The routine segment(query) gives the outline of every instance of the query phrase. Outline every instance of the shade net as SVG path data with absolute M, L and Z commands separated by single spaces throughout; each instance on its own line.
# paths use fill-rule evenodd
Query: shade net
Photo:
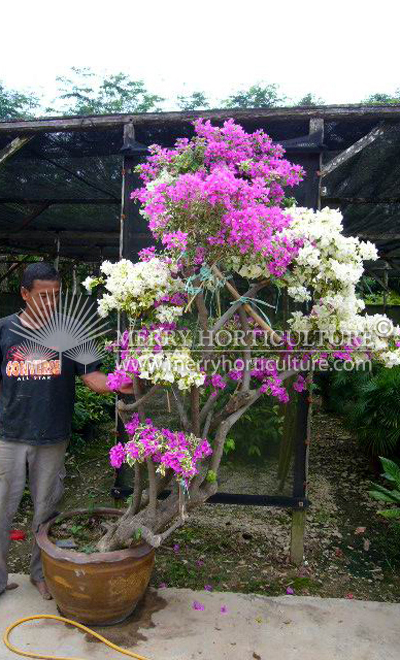
M 123 125 L 114 128 L 82 130 L 55 133 L 39 132 L 18 152 L 0 167 L 0 252 L 17 254 L 32 253 L 54 255 L 56 232 L 60 232 L 60 255 L 87 261 L 118 258 L 120 205 L 121 200 Z M 323 203 L 343 209 L 346 233 L 371 233 L 384 253 L 400 247 L 400 242 L 396 237 L 398 223 L 399 203 L 389 203 L 387 199 L 399 199 L 399 165 L 400 125 L 394 122 L 379 138 L 323 179 L 324 189 Z M 324 163 L 353 144 L 376 126 L 378 120 L 360 116 L 333 121 L 325 120 L 323 147 L 320 134 L 309 135 L 309 120 L 305 118 L 264 119 L 255 111 L 239 121 L 248 132 L 263 128 L 275 141 L 284 144 L 289 159 L 303 165 L 308 175 L 300 186 L 287 190 L 287 194 L 295 196 L 301 206 L 307 204 L 307 187 L 315 181 L 319 150 L 324 149 Z M 190 137 L 194 134 L 191 122 L 183 118 L 166 122 L 162 113 L 150 122 L 137 122 L 136 139 L 146 146 L 156 143 L 171 147 L 178 137 Z M 7 145 L 16 135 L 0 133 L 0 149 Z M 353 198 L 366 199 L 368 203 L 350 203 L 347 199 Z

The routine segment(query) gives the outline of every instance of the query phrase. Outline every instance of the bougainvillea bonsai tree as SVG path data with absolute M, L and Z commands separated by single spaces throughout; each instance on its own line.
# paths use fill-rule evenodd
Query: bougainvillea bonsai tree
M 85 280 L 88 291 L 102 283 L 106 291 L 99 300 L 98 312 L 103 318 L 115 310 L 125 313 L 130 325 L 109 348 L 118 351 L 117 368 L 107 377 L 111 390 L 133 381 L 135 403 L 119 402 L 119 412 L 130 439 L 111 448 L 111 466 L 118 468 L 125 462 L 134 468 L 134 493 L 123 516 L 110 526 L 98 545 L 100 552 L 128 546 L 137 534 L 155 548 L 186 520 L 191 509 L 205 502 L 218 488 L 218 471 L 229 430 L 260 397 L 269 396 L 286 403 L 291 388 L 300 391 L 307 387 L 307 375 L 323 364 L 341 360 L 352 366 L 376 360 L 390 367 L 400 363 L 400 328 L 394 328 L 387 317 L 362 315 L 363 303 L 355 291 L 363 272 L 363 261 L 378 258 L 373 244 L 344 236 L 341 213 L 326 207 L 320 211 L 296 207 L 283 191 L 298 184 L 305 175 L 301 167 L 285 160 L 283 149 L 261 130 L 249 134 L 231 119 L 218 128 L 201 119 L 195 122 L 193 139 L 179 139 L 172 150 L 153 145 L 146 162 L 137 166 L 143 185 L 132 193 L 161 248 L 143 249 L 136 264 L 124 258 L 116 263 L 103 262 L 100 277 Z M 166 390 L 178 413 L 179 422 L 165 429 L 155 425 L 145 409 L 159 390 Z M 272 326 L 266 313 L 273 297 L 284 291 L 295 304 L 284 330 Z M 168 485 L 171 494 L 164 500 L 157 497 Z

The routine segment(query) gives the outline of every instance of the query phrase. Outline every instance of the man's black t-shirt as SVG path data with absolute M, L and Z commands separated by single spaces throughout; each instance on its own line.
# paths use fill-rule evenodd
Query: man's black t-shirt
M 71 432 L 71 426 L 75 397 L 75 376 L 96 371 L 101 365 L 101 359 L 85 366 L 64 355 L 51 350 L 38 346 L 18 334 L 18 330 L 24 331 L 26 327 L 21 322 L 17 313 L 0 319 L 0 363 L 1 367 L 0 380 L 0 440 L 19 442 L 35 445 L 53 444 L 69 439 Z

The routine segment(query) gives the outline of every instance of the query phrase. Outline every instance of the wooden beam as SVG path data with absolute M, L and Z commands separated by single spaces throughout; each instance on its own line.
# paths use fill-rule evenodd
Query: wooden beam
M 37 207 L 34 211 L 25 218 L 19 227 L 10 229 L 9 233 L 11 234 L 16 233 L 23 230 L 35 219 L 51 205 L 48 202 L 44 202 Z
M 69 242 L 74 241 L 89 243 L 95 245 L 104 244 L 119 245 L 119 231 L 104 232 L 96 231 L 80 231 L 62 230 L 58 231 L 54 230 L 23 230 L 13 234 L 8 231 L 0 230 L 0 242 L 7 244 L 11 239 L 11 242 L 21 242 L 25 241 L 30 242 L 32 241 L 46 243 L 54 243 L 55 238 L 59 235 L 62 245 Z M 139 239 L 151 239 L 151 234 L 143 232 L 135 235 Z
M 0 199 L 0 204 L 36 205 L 41 203 L 45 203 L 51 205 L 120 205 L 120 200 L 115 198 L 92 198 L 88 199 L 76 198 L 64 198 L 56 199 L 58 198 L 46 199 L 26 199 L 15 197 L 4 197 Z
M 91 188 L 101 193 L 105 194 L 111 198 L 119 202 L 119 198 L 110 191 L 103 188 L 88 179 L 70 168 L 63 165 L 57 161 L 51 159 L 41 154 L 36 153 L 33 149 L 31 153 L 36 157 L 41 160 L 49 163 L 55 167 L 61 170 L 67 172 L 71 176 Z
M 366 272 L 376 281 L 381 285 L 384 290 L 388 290 L 388 287 L 384 280 L 377 275 L 372 270 L 368 269 L 366 269 Z
M 44 255 L 46 261 L 53 261 L 56 255 L 54 240 L 53 242 L 46 245 L 40 244 L 27 246 L 23 245 L 8 246 L 2 246 L 2 253 L 11 256 L 12 254 L 19 255 Z M 61 245 L 61 257 L 82 261 L 94 262 L 98 261 L 99 256 L 99 252 L 98 248 L 95 244 L 83 247 L 83 245 Z M 105 258 L 118 260 L 118 250 L 117 246 L 109 246 L 109 253 Z
M 304 542 L 306 518 L 306 511 L 301 509 L 294 509 L 292 512 L 291 533 L 290 550 L 290 561 L 297 566 L 299 566 L 303 563 L 304 555 Z
M 400 240 L 400 233 L 386 233 L 382 232 L 382 233 L 371 232 L 365 231 L 367 232 L 362 232 L 346 233 L 346 235 L 352 235 L 362 239 L 373 241 L 385 241 Z
M 330 173 L 362 150 L 367 146 L 372 143 L 385 132 L 385 125 L 380 123 L 366 135 L 361 138 L 348 148 L 339 154 L 326 164 L 323 167 L 319 176 L 323 177 Z
M 381 251 L 382 259 L 400 258 L 400 246 L 396 248 L 387 252 Z
M 318 176 L 323 164 L 322 150 L 311 157 L 312 165 L 307 171 L 306 186 L 306 205 L 319 211 L 321 208 L 321 201 L 322 179 Z M 311 118 L 309 122 L 309 136 L 318 133 L 321 137 L 321 143 L 323 143 L 325 127 L 324 126 L 324 118 Z
M 25 121 L 12 121 L 0 122 L 0 133 L 10 133 L 17 135 L 30 133 L 94 130 L 110 129 L 132 122 L 137 126 L 150 124 L 187 123 L 201 117 L 212 120 L 221 121 L 234 117 L 236 121 L 247 120 L 281 120 L 321 118 L 332 120 L 346 119 L 350 120 L 361 119 L 389 119 L 400 120 L 400 106 L 391 104 L 385 105 L 374 105 L 355 104 L 351 105 L 338 105 L 307 107 L 292 107 L 241 109 L 218 109 L 184 112 L 171 112 L 127 114 L 79 116 L 59 118 L 55 117 Z
M 11 253 L 7 253 L 9 257 L 10 258 L 4 259 L 0 262 L 3 264 L 12 265 L 18 264 L 21 260 L 18 258 L 12 258 Z M 36 262 L 33 258 L 30 262 L 28 258 L 26 261 L 24 257 L 24 263 L 36 263 Z M 26 255 L 27 258 L 31 255 Z
M 28 261 L 28 259 L 29 255 L 26 255 L 26 256 L 19 260 L 14 262 L 7 271 L 7 272 L 0 277 L 0 283 L 4 280 L 6 280 L 14 271 L 18 269 L 24 264 Z M 9 263 L 7 262 L 2 262 L 5 263 Z
M 55 240 L 56 251 L 56 255 L 54 261 L 54 267 L 57 271 L 59 267 L 60 251 L 61 242 L 59 233 L 57 233 Z
M 311 135 L 315 133 L 321 133 L 322 135 L 322 140 L 323 142 L 324 134 L 324 120 L 325 119 L 316 117 L 317 118 L 311 118 L 309 122 L 309 135 Z
M 41 132 L 53 132 L 97 130 L 114 128 L 122 125 L 130 120 L 131 115 L 119 114 L 115 115 L 68 117 L 64 118 L 54 117 L 24 121 L 20 120 L 0 122 L 0 133 L 4 132 L 18 135 L 22 132 L 36 133 Z
M 31 140 L 33 136 L 20 136 L 22 137 L 17 137 L 10 142 L 7 146 L 0 151 L 0 165 L 4 164 L 7 160 L 23 147 L 25 144 Z
M 131 199 L 131 192 L 142 185 L 139 175 L 135 170 L 137 164 L 144 160 L 144 155 L 137 154 L 133 155 L 128 153 L 124 155 L 123 164 L 122 197 L 120 236 L 120 258 L 127 258 L 134 262 L 138 260 L 138 252 L 145 247 L 139 240 L 143 239 L 147 242 L 146 247 L 156 244 L 154 238 L 148 229 L 148 221 L 140 214 L 140 205 Z M 129 139 L 134 141 L 134 130 L 133 127 L 129 129 Z
M 305 390 L 297 395 L 296 400 L 296 404 L 292 403 L 291 405 L 296 405 L 296 415 L 294 457 L 293 478 L 293 497 L 307 497 L 308 489 L 308 454 L 311 437 L 311 406 L 309 398 L 309 392 Z M 305 530 L 306 514 L 305 510 L 300 507 L 298 510 L 294 509 L 292 513 L 291 538 L 290 558 L 293 563 L 297 565 L 301 564 L 303 560 L 304 550 L 304 534 Z
M 371 204 L 375 205 L 382 204 L 400 204 L 400 197 L 387 198 L 367 197 L 369 198 L 357 197 L 332 197 L 328 195 L 323 195 L 324 201 L 330 204 L 339 204 L 343 203 L 350 204 Z

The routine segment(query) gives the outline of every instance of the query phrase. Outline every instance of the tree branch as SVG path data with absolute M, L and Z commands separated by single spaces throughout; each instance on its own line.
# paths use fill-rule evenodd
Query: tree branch
M 151 457 L 146 460 L 149 482 L 149 504 L 148 504 L 150 515 L 154 518 L 157 508 L 157 493 L 156 484 L 155 467 Z M 143 406 L 143 400 L 145 397 L 141 395 L 141 389 L 138 377 L 134 375 L 133 382 L 134 395 L 138 404 L 138 410 L 139 418 L 142 423 L 145 422 L 146 415 L 145 414 L 145 410 Z
M 148 506 L 149 508 L 150 516 L 155 516 L 157 508 L 157 488 L 156 479 L 155 466 L 151 458 L 146 459 L 149 481 L 149 502 Z
M 206 418 L 206 419 L 201 435 L 202 438 L 206 438 L 209 431 L 210 426 L 212 418 L 212 409 L 208 414 Z
M 199 292 L 196 297 L 195 300 L 198 311 L 199 321 L 204 333 L 208 333 L 209 328 L 208 327 L 208 314 L 204 299 L 204 296 L 202 292 Z M 200 281 L 196 280 L 195 285 L 199 285 Z
M 134 468 L 134 488 L 132 502 L 129 507 L 128 511 L 129 511 L 131 515 L 136 515 L 140 509 L 141 505 L 142 495 L 143 490 L 142 471 L 140 463 L 135 463 Z
M 200 412 L 200 423 L 202 423 L 214 406 L 216 402 L 221 395 L 222 394 L 222 390 L 218 390 L 215 394 L 211 394 L 202 408 Z
M 248 303 L 243 303 L 244 308 L 252 317 L 258 324 L 261 327 L 267 332 L 270 337 L 274 341 L 274 345 L 281 345 L 281 339 L 275 332 L 264 320 L 260 315 L 256 313 Z M 229 281 L 225 281 L 225 285 L 235 299 L 239 301 L 242 297 L 235 288 L 231 285 Z M 224 280 L 224 277 L 216 265 L 213 265 L 211 268 L 215 274 L 220 280 Z
M 217 333 L 230 319 L 238 310 L 240 303 L 237 304 L 231 304 L 229 308 L 218 320 L 211 329 L 211 335 L 217 334 Z M 251 287 L 248 290 L 243 296 L 250 297 L 254 297 L 254 295 L 268 284 L 268 281 L 263 281 L 255 284 Z
M 191 386 L 191 411 L 192 431 L 196 437 L 199 437 L 200 431 L 200 426 L 199 403 L 199 388 L 195 386 Z
M 260 394 L 258 389 L 256 390 L 240 391 L 233 395 L 222 410 L 218 412 L 218 413 L 212 421 L 210 428 L 211 431 L 215 430 L 219 425 L 233 413 L 243 409 L 243 407 L 247 408 L 254 403 L 254 401 L 258 399 Z M 288 370 L 279 374 L 279 378 L 283 381 L 298 372 L 298 370 Z
M 129 413 L 132 413 L 145 403 L 147 403 L 150 398 L 161 389 L 161 385 L 157 384 L 152 386 L 148 392 L 139 398 L 139 399 L 132 403 L 125 403 L 121 398 L 117 403 L 117 407 L 118 411 Z
M 171 481 L 174 475 L 172 468 L 167 468 L 166 472 L 164 476 L 162 476 L 156 473 L 156 489 L 157 497 L 165 490 Z M 149 494 L 148 490 L 145 490 L 143 495 L 142 504 L 142 509 L 148 506 L 149 502 Z
M 245 340 L 246 346 L 243 351 L 244 365 L 241 387 L 241 391 L 248 391 L 250 387 L 251 371 L 252 366 L 251 363 L 251 350 L 250 348 L 251 338 L 249 325 L 247 320 L 247 316 L 242 305 L 239 308 L 239 315 L 242 328 L 245 334 Z
M 171 388 L 177 405 L 178 412 L 182 426 L 186 432 L 190 432 L 190 422 L 186 412 L 183 399 L 179 391 L 173 384 Z

